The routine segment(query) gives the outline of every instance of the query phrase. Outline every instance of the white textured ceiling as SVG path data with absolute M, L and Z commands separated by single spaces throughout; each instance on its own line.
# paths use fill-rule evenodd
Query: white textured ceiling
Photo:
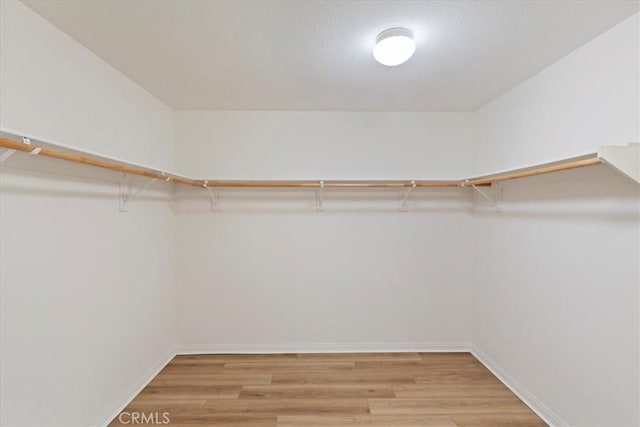
M 177 109 L 414 111 L 472 111 L 521 82 L 638 10 L 638 1 L 229 1 L 64 1 L 24 1 L 27 5 L 170 106 Z M 374 62 L 372 51 L 376 35 L 383 29 L 402 25 L 414 31 L 417 44 L 416 54 L 404 65 L 389 68 Z

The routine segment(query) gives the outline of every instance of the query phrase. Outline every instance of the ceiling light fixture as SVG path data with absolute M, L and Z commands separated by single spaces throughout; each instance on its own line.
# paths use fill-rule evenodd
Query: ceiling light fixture
M 382 64 L 388 66 L 395 66 L 405 62 L 415 53 L 415 44 L 413 38 L 413 34 L 409 29 L 397 27 L 385 30 L 378 35 L 376 39 L 376 45 L 373 53 L 376 60 Z

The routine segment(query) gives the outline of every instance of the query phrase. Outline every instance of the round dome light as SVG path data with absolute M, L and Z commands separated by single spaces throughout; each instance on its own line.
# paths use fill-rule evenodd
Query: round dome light
M 415 53 L 415 44 L 413 38 L 413 33 L 409 30 L 405 28 L 391 28 L 380 33 L 376 39 L 376 45 L 373 53 L 376 60 L 382 64 L 388 66 L 395 66 L 405 62 Z

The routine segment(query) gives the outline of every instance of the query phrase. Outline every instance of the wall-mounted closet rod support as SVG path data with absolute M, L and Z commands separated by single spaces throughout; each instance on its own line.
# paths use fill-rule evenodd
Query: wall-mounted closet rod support
M 209 187 L 208 182 L 206 179 L 204 182 L 204 187 L 208 192 L 210 200 L 211 207 L 211 211 L 217 211 L 218 209 L 218 188 L 216 187 L 213 188 Z
M 320 186 L 316 193 L 316 212 L 320 212 L 324 211 L 323 203 L 324 189 L 325 183 L 321 179 L 320 184 Z
M 472 188 L 479 194 L 493 205 L 496 205 L 496 201 L 490 197 L 476 186 L 477 185 L 471 185 Z
M 123 203 L 126 204 L 134 200 L 135 199 L 152 184 L 157 181 L 157 178 L 152 178 L 143 186 L 139 189 L 133 193 L 129 194 L 124 197 Z
M 483 191 L 475 185 L 471 185 L 472 188 L 485 199 L 490 203 L 490 207 L 496 208 L 497 213 L 501 211 L 500 207 L 501 191 L 499 184 L 495 184 L 493 190 L 494 196 L 493 198 L 488 195 Z
M 127 180 L 127 175 L 123 174 L 120 181 L 119 186 L 119 212 L 127 212 L 127 208 L 126 199 L 129 192 L 129 188 Z
M 402 195 L 400 210 L 402 212 L 408 212 L 409 208 L 409 198 L 412 191 L 417 186 L 416 181 L 411 181 L 411 187 L 410 187 L 405 191 L 403 197 Z

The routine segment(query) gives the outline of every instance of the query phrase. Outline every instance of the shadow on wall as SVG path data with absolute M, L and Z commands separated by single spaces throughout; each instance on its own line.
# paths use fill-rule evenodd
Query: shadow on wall
M 123 178 L 123 174 L 100 168 L 35 156 L 19 156 L 12 157 L 3 163 L 0 169 L 0 189 L 2 193 L 36 197 L 39 196 L 55 198 L 76 198 L 98 200 L 112 200 L 117 209 L 119 194 L 119 187 Z M 173 190 L 173 184 L 158 181 L 154 183 L 138 196 L 139 200 L 167 202 L 170 194 Z M 148 178 L 136 176 L 128 176 L 127 180 L 132 191 L 136 191 L 149 182 Z
M 591 221 L 640 221 L 640 185 L 627 177 L 604 165 L 590 167 L 500 183 L 501 199 L 498 206 L 499 212 L 488 206 L 486 201 L 478 195 L 473 195 L 476 205 L 475 214 L 485 216 L 498 215 L 503 218 L 538 218 L 546 220 Z
M 180 194 L 174 205 L 175 211 L 184 214 L 202 214 L 213 211 L 228 212 L 289 212 L 314 213 L 318 210 L 325 213 L 338 213 L 399 212 L 406 208 L 407 212 L 452 212 L 470 211 L 472 206 L 469 189 L 457 189 L 418 189 L 411 192 L 405 208 L 402 203 L 407 190 L 389 189 L 377 189 L 355 190 L 336 189 L 324 190 L 319 207 L 319 202 L 316 190 L 302 189 L 222 189 L 217 191 L 216 199 L 213 203 L 207 192 L 190 189 Z

